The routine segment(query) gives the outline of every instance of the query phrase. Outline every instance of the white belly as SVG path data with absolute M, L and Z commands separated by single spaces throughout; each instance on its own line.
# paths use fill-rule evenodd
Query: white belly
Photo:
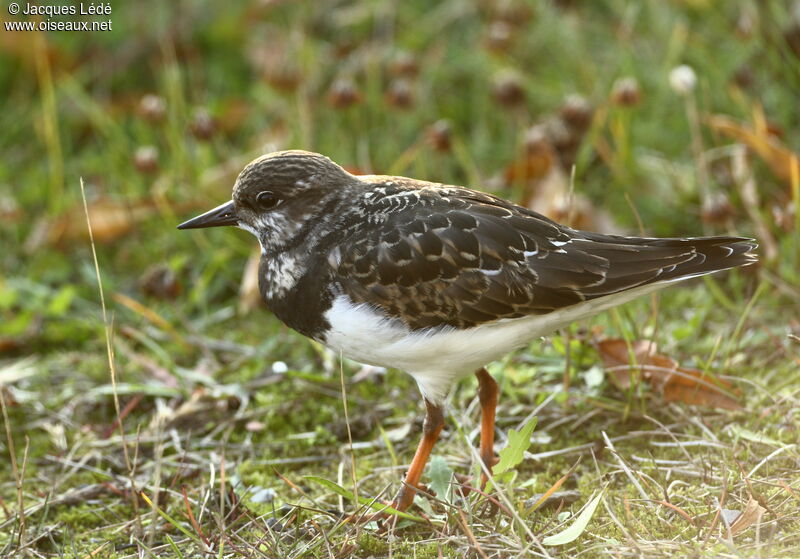
M 413 332 L 396 320 L 387 319 L 368 305 L 354 304 L 347 296 L 338 295 L 325 316 L 332 328 L 326 335 L 325 345 L 349 358 L 362 363 L 404 370 L 414 377 L 424 397 L 438 404 L 444 399 L 453 383 L 511 351 L 522 347 L 535 338 L 552 332 L 576 320 L 590 316 L 666 286 L 671 282 L 660 282 L 577 304 L 551 313 L 512 319 L 504 319 L 463 330 L 452 328 Z

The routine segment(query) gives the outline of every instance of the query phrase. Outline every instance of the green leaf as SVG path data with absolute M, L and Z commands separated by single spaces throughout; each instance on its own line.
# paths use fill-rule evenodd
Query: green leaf
M 748 440 L 752 442 L 781 447 L 786 445 L 782 442 L 770 437 L 763 433 L 758 433 L 739 426 L 735 423 L 731 423 L 726 428 L 730 433 L 736 437 Z
M 63 316 L 69 309 L 77 293 L 76 289 L 71 285 L 67 285 L 58 291 L 49 301 L 46 312 L 50 316 Z
M 452 503 L 452 490 L 453 488 L 452 481 L 454 473 L 442 456 L 437 455 L 430 458 L 428 465 L 428 475 L 430 480 L 429 487 L 436 495 L 440 499 L 448 503 Z
M 369 507 L 374 510 L 417 522 L 426 522 L 423 518 L 404 512 L 397 510 L 390 506 L 365 496 L 359 496 L 358 503 Z M 351 501 L 355 500 L 354 493 L 327 479 L 315 476 L 305 476 L 305 479 L 314 482 L 339 495 Z
M 508 432 L 508 444 L 499 453 L 499 462 L 493 467 L 493 474 L 496 476 L 514 468 L 523 460 L 525 451 L 528 449 L 531 443 L 531 435 L 536 425 L 537 421 L 535 417 L 522 427 L 519 432 L 513 429 Z
M 604 491 L 601 491 L 598 495 L 594 496 L 584 508 L 572 524 L 565 529 L 558 533 L 547 537 L 542 540 L 543 545 L 554 546 L 563 545 L 571 542 L 577 539 L 585 530 L 602 498 Z
M 19 291 L 7 285 L 0 283 L 0 309 L 4 310 L 9 309 L 16 303 L 19 298 Z

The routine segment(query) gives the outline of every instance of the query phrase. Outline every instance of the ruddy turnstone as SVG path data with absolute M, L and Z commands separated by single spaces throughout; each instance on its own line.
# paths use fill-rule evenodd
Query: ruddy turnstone
M 288 326 L 355 361 L 404 370 L 416 379 L 427 409 L 422 438 L 392 506 L 402 511 L 411 505 L 426 463 L 444 424 L 443 402 L 451 386 L 463 376 L 477 375 L 481 408 L 480 456 L 489 471 L 494 463 L 494 425 L 498 386 L 483 366 L 541 335 L 682 280 L 756 262 L 753 239 L 734 237 L 666 238 L 623 237 L 575 230 L 498 197 L 461 187 L 392 176 L 354 176 L 323 155 L 302 151 L 282 151 L 265 155 L 248 164 L 235 181 L 232 200 L 180 225 L 179 229 L 236 226 L 255 235 L 262 248 L 259 273 L 260 292 L 273 313 Z

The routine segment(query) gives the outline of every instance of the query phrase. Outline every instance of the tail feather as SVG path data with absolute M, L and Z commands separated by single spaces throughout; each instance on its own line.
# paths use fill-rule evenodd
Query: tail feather
M 741 237 L 650 238 L 612 236 L 589 233 L 582 239 L 589 242 L 580 248 L 586 252 L 601 257 L 609 263 L 603 281 L 583 288 L 582 292 L 588 298 L 602 297 L 644 285 L 677 281 L 751 264 L 758 262 L 754 251 L 757 247 L 755 240 Z
M 757 255 L 753 252 L 758 246 L 753 239 L 734 237 L 704 237 L 702 238 L 692 238 L 681 240 L 685 246 L 689 246 L 693 249 L 694 255 L 691 259 L 676 265 L 674 269 L 664 268 L 661 275 L 661 279 L 675 279 L 700 275 L 753 264 L 757 262 Z

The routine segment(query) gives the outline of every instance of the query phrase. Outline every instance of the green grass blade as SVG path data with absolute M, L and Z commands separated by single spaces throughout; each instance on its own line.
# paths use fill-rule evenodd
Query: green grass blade
M 565 529 L 558 533 L 547 537 L 542 540 L 543 545 L 554 546 L 564 545 L 574 541 L 584 532 L 603 496 L 604 491 L 601 491 L 598 495 L 594 496 L 584 508 L 572 524 Z

